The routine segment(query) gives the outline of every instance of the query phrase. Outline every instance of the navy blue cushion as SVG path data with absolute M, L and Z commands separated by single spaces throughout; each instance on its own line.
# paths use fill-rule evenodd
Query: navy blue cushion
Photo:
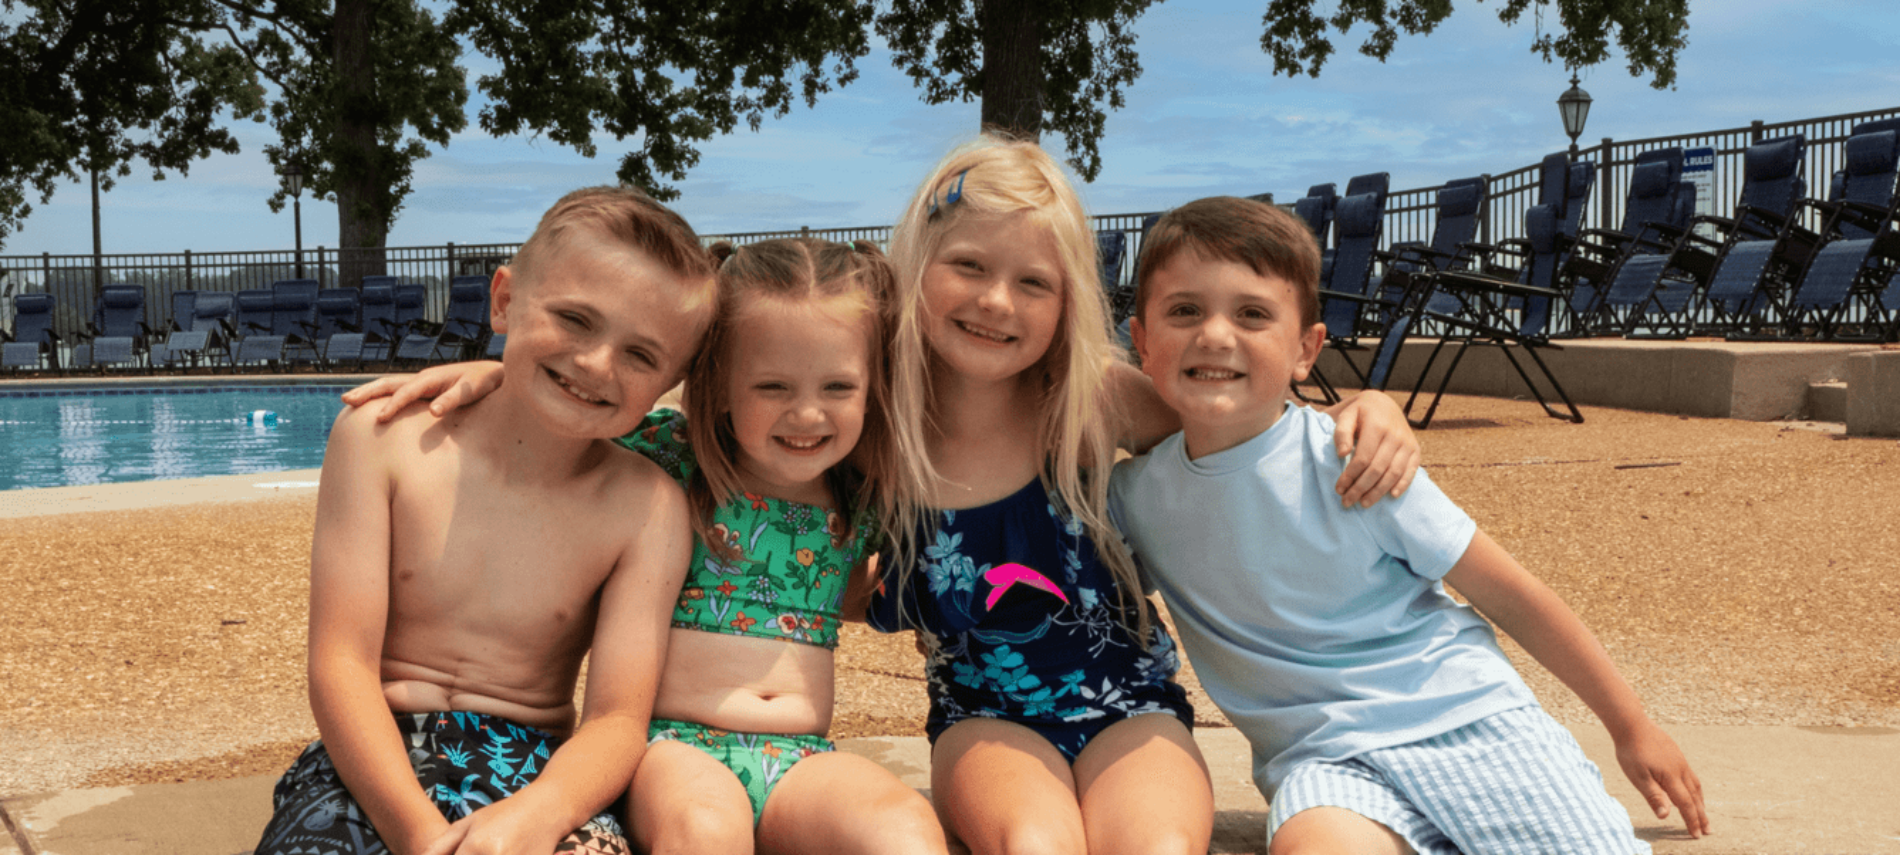
M 1580 199 L 1587 193 L 1593 182 L 1594 178 L 1595 164 L 1588 161 L 1580 161 L 1570 165 L 1568 174 L 1567 199 L 1573 200 Z
M 1666 163 L 1660 162 L 1638 164 L 1632 171 L 1629 193 L 1632 199 L 1657 198 L 1667 196 L 1673 183 L 1672 171 Z
M 1382 200 L 1389 190 L 1389 173 L 1379 172 L 1356 176 L 1349 180 L 1346 192 L 1347 197 L 1358 195 L 1375 194 Z
M 1900 131 L 1900 117 L 1896 117 L 1865 122 L 1855 126 L 1852 132 L 1853 134 L 1872 133 L 1889 130 Z
M 43 293 L 29 293 L 17 295 L 15 301 L 16 316 L 33 314 L 50 313 L 54 310 L 55 300 L 54 295 Z
M 1555 241 L 1561 222 L 1554 205 L 1546 204 L 1532 207 L 1526 210 L 1525 219 L 1526 234 L 1533 251 L 1540 254 L 1554 251 Z
M 1472 215 L 1477 211 L 1482 200 L 1480 186 L 1473 184 L 1447 186 L 1439 191 L 1437 201 L 1440 217 L 1459 217 Z
M 1321 231 L 1324 225 L 1324 200 L 1309 196 L 1297 200 L 1294 204 L 1294 213 L 1304 221 L 1316 237 L 1323 237 Z
M 120 309 L 137 308 L 142 307 L 144 296 L 144 290 L 136 286 L 107 286 L 102 290 L 101 299 L 103 305 L 108 308 Z
M 1745 175 L 1748 182 L 1775 181 L 1792 177 L 1799 168 L 1805 140 L 1800 134 L 1760 143 L 1750 147 L 1745 154 Z
M 1337 197 L 1337 189 L 1335 184 L 1331 183 L 1312 185 L 1307 191 L 1306 195 L 1312 197 L 1317 197 L 1323 199 L 1331 199 Z
M 1846 143 L 1846 169 L 1850 177 L 1893 173 L 1900 158 L 1900 149 L 1896 145 L 1896 135 L 1894 131 L 1885 131 L 1877 133 L 1860 134 L 1850 137 Z
M 1335 215 L 1335 220 L 1340 239 L 1364 237 L 1376 234 L 1381 224 L 1382 214 L 1381 200 L 1372 193 L 1343 197 L 1338 204 Z
M 220 318 L 228 315 L 231 311 L 233 295 L 227 292 L 201 292 L 194 303 L 193 316 L 197 318 Z
M 1566 154 L 1559 152 L 1546 156 L 1541 163 L 1539 169 L 1540 180 L 1539 203 L 1561 204 L 1567 181 L 1568 158 Z

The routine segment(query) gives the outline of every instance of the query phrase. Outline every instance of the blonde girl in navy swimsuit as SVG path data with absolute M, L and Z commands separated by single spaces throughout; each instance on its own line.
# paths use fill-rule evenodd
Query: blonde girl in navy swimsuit
M 1117 444 L 1153 443 L 1179 425 L 1110 342 L 1108 312 L 1098 284 L 1093 230 L 1062 170 L 1034 144 L 986 137 L 950 153 L 921 186 L 894 230 L 890 253 L 898 270 L 897 329 L 892 351 L 896 435 L 925 467 L 925 490 L 886 518 L 891 547 L 867 617 L 878 630 L 916 629 L 925 655 L 932 707 L 927 729 L 933 743 L 932 793 L 945 828 L 978 855 L 1019 851 L 1205 853 L 1212 830 L 1212 793 L 1204 760 L 1191 736 L 1192 712 L 1173 676 L 1178 666 L 1174 644 L 1144 594 L 1132 561 L 1106 518 L 1106 487 Z M 1375 394 L 1339 409 L 1364 449 L 1340 489 L 1348 499 L 1384 494 L 1415 467 L 1416 446 L 1395 403 Z

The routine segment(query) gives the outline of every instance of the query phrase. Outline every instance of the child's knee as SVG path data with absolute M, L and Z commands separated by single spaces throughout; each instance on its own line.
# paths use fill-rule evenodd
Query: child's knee
M 934 809 L 928 801 L 914 791 L 908 790 L 900 793 L 876 799 L 872 814 L 878 818 L 862 837 L 866 852 L 886 853 L 905 852 L 944 852 L 946 836 Z
M 1063 823 L 1045 822 L 1019 822 L 1001 834 L 1001 849 L 995 855 L 1084 855 L 1088 850 L 1087 841 L 1079 828 L 1072 828 Z
M 717 801 L 696 799 L 687 801 L 659 814 L 649 814 L 637 820 L 643 827 L 634 828 L 635 836 L 643 848 L 655 852 L 688 851 L 713 851 L 733 853 L 750 853 L 753 847 L 753 816 L 749 804 L 723 804 Z
M 1290 818 L 1273 832 L 1267 855 L 1410 855 L 1413 851 L 1401 836 L 1383 824 L 1346 809 L 1334 807 L 1318 807 L 1302 811 Z

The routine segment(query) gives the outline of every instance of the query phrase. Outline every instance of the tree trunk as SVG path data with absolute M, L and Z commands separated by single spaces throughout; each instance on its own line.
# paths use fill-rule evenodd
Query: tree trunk
M 334 70 L 337 81 L 337 121 L 333 163 L 339 224 L 338 287 L 358 287 L 363 276 L 385 274 L 384 248 L 389 224 L 388 188 L 377 138 L 380 113 L 375 94 L 373 48 L 374 0 L 336 0 L 334 17 Z
M 1031 0 L 982 0 L 981 18 L 983 59 L 983 86 L 981 120 L 984 128 L 1009 131 L 1031 141 L 1039 141 L 1043 121 L 1043 74 L 1041 21 Z

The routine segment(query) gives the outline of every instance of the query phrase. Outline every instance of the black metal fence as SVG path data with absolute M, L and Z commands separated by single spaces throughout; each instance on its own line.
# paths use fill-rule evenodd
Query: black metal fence
M 1806 138 L 1804 176 L 1810 197 L 1825 198 L 1832 175 L 1844 165 L 1844 144 L 1855 124 L 1900 116 L 1900 107 L 1776 123 L 1757 121 L 1735 128 L 1625 141 L 1604 138 L 1599 144 L 1579 150 L 1578 159 L 1595 163 L 1596 175 L 1591 201 L 1584 211 L 1584 227 L 1615 228 L 1620 225 L 1631 173 L 1638 154 L 1675 145 L 1687 149 L 1712 147 L 1715 157 L 1710 198 L 1705 205 L 1699 197 L 1698 206 L 1705 210 L 1725 215 L 1737 204 L 1743 181 L 1743 155 L 1751 144 L 1799 132 Z M 1522 236 L 1523 212 L 1536 201 L 1537 164 L 1491 176 L 1490 193 L 1481 239 L 1489 241 Z M 1430 241 L 1437 186 L 1392 192 L 1387 199 L 1384 241 Z
M 333 249 L 321 247 L 303 252 L 300 260 L 294 251 L 197 252 L 87 255 L 0 256 L 0 318 L 11 329 L 12 294 L 52 293 L 56 302 L 56 330 L 64 339 L 88 329 L 99 288 L 106 284 L 137 284 L 146 287 L 145 322 L 155 331 L 170 327 L 172 294 L 178 291 L 236 291 L 269 288 L 274 281 L 298 278 L 318 279 L 322 287 L 355 287 L 361 282 L 340 282 L 338 270 L 354 262 L 379 261 L 388 275 L 427 286 L 427 315 L 439 322 L 447 307 L 449 284 L 455 275 L 489 275 L 512 255 L 519 244 L 446 245 L 429 247 L 396 247 L 377 249 Z
M 11 294 L 53 292 L 58 304 L 57 330 L 63 335 L 86 330 L 100 285 L 123 282 L 147 286 L 146 322 L 155 330 L 169 326 L 171 294 L 179 290 L 233 291 L 265 287 L 279 279 L 297 278 L 299 260 L 291 250 L 247 252 L 0 256 L 0 326 L 11 328 Z M 1856 123 L 1900 116 L 1900 107 L 1823 117 L 1775 123 L 1760 121 L 1734 128 L 1625 141 L 1608 139 L 1579 151 L 1578 158 L 1596 163 L 1596 182 L 1582 222 L 1589 227 L 1619 226 L 1635 157 L 1645 151 L 1672 146 L 1713 148 L 1715 161 L 1708 211 L 1730 212 L 1742 188 L 1744 152 L 1752 143 L 1797 132 L 1806 137 L 1805 172 L 1809 196 L 1825 197 L 1831 176 L 1844 163 L 1844 142 Z M 448 283 L 455 275 L 488 274 L 508 259 L 520 244 L 451 245 L 373 249 L 328 249 L 320 247 L 302 254 L 303 276 L 320 280 L 325 287 L 352 287 L 360 283 L 338 281 L 338 270 L 378 261 L 388 274 L 429 285 L 428 317 L 439 320 L 446 307 Z M 1490 242 L 1523 235 L 1523 212 L 1536 201 L 1537 163 L 1490 175 L 1489 197 L 1479 239 Z M 1382 242 L 1430 241 L 1436 196 L 1443 184 L 1389 192 Z M 841 241 L 864 239 L 888 246 L 891 226 L 809 229 L 705 236 L 740 243 L 803 235 Z M 1094 217 L 1097 230 L 1127 233 L 1127 254 L 1110 281 L 1125 286 L 1131 283 L 1144 213 Z

